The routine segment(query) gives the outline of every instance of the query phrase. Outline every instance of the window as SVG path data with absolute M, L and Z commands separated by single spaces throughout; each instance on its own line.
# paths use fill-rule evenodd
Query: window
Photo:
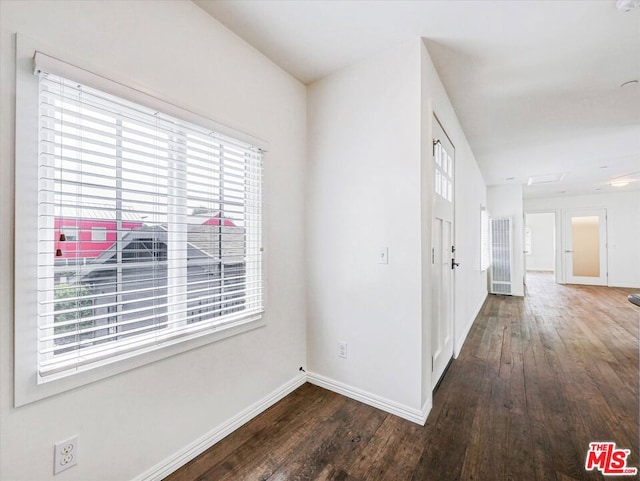
M 53 59 L 37 54 L 39 95 L 39 126 L 37 238 L 35 279 L 24 281 L 37 289 L 27 290 L 37 308 L 37 382 L 43 383 L 225 329 L 230 329 L 260 319 L 263 308 L 262 251 L 262 150 L 251 143 L 112 94 L 45 68 Z
M 79 229 L 74 223 L 70 223 L 70 224 L 62 226 L 61 224 L 59 227 L 61 234 L 64 233 L 67 241 L 77 241 L 79 237 Z
M 438 196 L 449 202 L 453 202 L 453 178 L 454 174 L 453 167 L 453 158 L 448 154 L 440 141 L 439 140 L 434 142 L 435 175 L 435 191 Z
M 106 227 L 91 227 L 91 240 L 94 242 L 103 242 L 107 241 L 107 237 L 106 232 L 107 231 Z
M 480 267 L 481 271 L 487 270 L 490 265 L 490 251 L 489 228 L 489 218 L 486 207 L 482 206 L 480 208 L 480 246 L 481 250 L 480 257 Z

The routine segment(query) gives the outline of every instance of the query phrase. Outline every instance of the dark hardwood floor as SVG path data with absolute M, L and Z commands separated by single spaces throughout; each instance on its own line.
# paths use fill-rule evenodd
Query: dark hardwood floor
M 625 299 L 632 289 L 556 285 L 549 274 L 529 275 L 526 298 L 489 296 L 470 333 L 459 358 L 454 361 L 434 396 L 433 409 L 423 427 L 310 384 L 306 384 L 170 476 L 165 481 L 286 480 L 384 481 L 425 480 L 443 481 L 464 480 L 489 481 L 560 481 L 613 479 L 583 469 L 589 441 L 612 441 L 631 450 L 628 466 L 639 466 L 639 378 L 638 329 L 640 310 Z M 638 479 L 634 476 L 614 479 Z

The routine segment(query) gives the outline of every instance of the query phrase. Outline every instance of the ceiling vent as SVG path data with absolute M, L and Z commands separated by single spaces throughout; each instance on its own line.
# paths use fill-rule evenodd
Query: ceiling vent
M 549 174 L 529 177 L 528 181 L 528 185 L 548 184 L 555 183 L 559 182 L 564 179 L 565 175 L 564 173 L 562 174 Z
M 618 0 L 616 5 L 619 11 L 626 12 L 627 12 L 640 7 L 640 0 Z

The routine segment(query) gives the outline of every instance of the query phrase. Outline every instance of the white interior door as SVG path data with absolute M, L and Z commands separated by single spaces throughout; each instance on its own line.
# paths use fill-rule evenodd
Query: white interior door
M 435 192 L 434 213 L 432 225 L 432 354 L 432 390 L 436 386 L 453 356 L 454 285 L 454 248 L 453 244 L 454 234 L 454 148 L 438 121 L 434 117 L 434 166 Z
M 563 249 L 565 282 L 576 284 L 599 285 L 607 285 L 607 246 L 606 209 L 580 209 L 565 211 L 563 217 Z

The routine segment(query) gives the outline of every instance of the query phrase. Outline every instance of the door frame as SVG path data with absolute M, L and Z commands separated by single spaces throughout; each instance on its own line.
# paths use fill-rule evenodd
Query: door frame
M 524 275 L 526 278 L 526 253 L 524 253 L 525 241 L 526 217 L 529 214 L 554 214 L 554 233 L 555 237 L 554 242 L 554 279 L 556 283 L 562 283 L 563 275 L 564 263 L 561 256 L 562 248 L 562 241 L 563 237 L 562 232 L 562 211 L 557 209 L 542 209 L 538 210 L 528 210 L 524 211 L 523 220 L 523 263 Z
M 449 327 L 451 347 L 451 354 L 448 358 L 445 368 L 436 380 L 434 377 L 434 363 L 433 338 L 431 341 L 431 356 L 432 360 L 431 379 L 431 391 L 433 392 L 446 373 L 448 367 L 455 354 L 456 337 L 455 330 L 455 313 L 456 269 L 452 268 L 450 284 L 450 318 Z M 455 233 L 456 180 L 457 166 L 455 145 L 435 112 L 432 112 L 433 125 L 438 127 L 443 133 L 446 138 L 447 142 L 451 145 L 453 157 L 453 170 L 452 181 L 451 207 L 452 211 L 451 220 L 451 231 L 450 236 L 451 246 L 455 247 L 456 240 Z M 433 227 L 435 222 L 438 217 L 436 216 L 435 201 L 438 195 L 435 191 L 433 182 L 431 186 L 433 194 L 433 209 L 431 217 L 431 251 L 433 256 L 434 248 Z M 432 167 L 434 173 L 436 166 L 432 148 Z M 433 334 L 433 323 L 437 322 L 432 312 L 431 317 L 432 322 L 431 331 Z M 433 142 L 437 136 L 434 128 L 431 133 Z M 455 256 L 454 251 L 449 254 L 452 260 Z M 431 288 L 431 294 L 434 294 L 434 288 L 432 283 Z M 433 283 L 433 274 L 430 281 Z

